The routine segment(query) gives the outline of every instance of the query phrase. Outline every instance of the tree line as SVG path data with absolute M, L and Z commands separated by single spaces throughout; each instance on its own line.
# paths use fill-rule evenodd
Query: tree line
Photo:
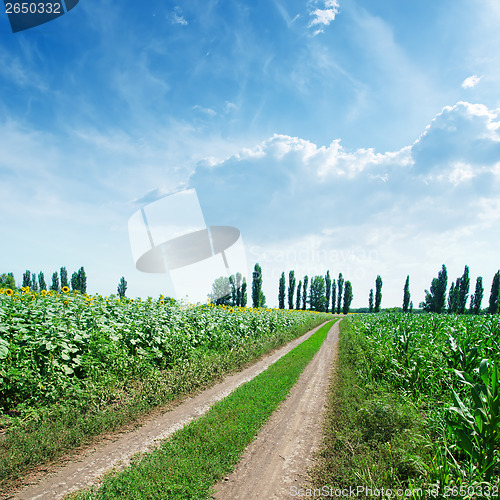
M 52 274 L 50 286 L 47 283 L 43 272 L 41 271 L 37 274 L 30 271 L 26 270 L 23 275 L 22 287 L 27 287 L 36 292 L 44 290 L 60 291 L 66 287 L 69 289 L 76 290 L 82 293 L 86 293 L 87 283 L 87 278 L 83 265 L 79 270 L 74 272 L 69 281 L 67 271 L 65 267 L 61 267 L 59 271 L 56 271 Z M 13 273 L 5 273 L 0 276 L 0 288 L 9 288 L 13 290 L 17 289 L 15 279 Z
M 444 312 L 460 314 L 480 314 L 482 310 L 481 307 L 484 296 L 483 278 L 481 276 L 477 277 L 475 285 L 474 293 L 470 294 L 470 287 L 469 266 L 465 266 L 463 274 L 452 281 L 448 291 L 448 276 L 446 266 L 443 264 L 438 276 L 432 280 L 429 290 L 425 290 L 425 300 L 419 304 L 424 311 L 440 313 Z M 491 314 L 500 313 L 500 271 L 496 271 L 492 282 L 487 312 Z M 467 309 L 467 302 L 470 303 Z

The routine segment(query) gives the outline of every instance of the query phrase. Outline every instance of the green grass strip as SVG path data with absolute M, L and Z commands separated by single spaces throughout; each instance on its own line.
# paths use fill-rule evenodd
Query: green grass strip
M 321 346 L 334 322 L 330 321 L 306 340 L 253 379 L 238 388 L 226 398 L 212 406 L 206 414 L 175 433 L 157 449 L 121 472 L 106 477 L 98 490 L 83 491 L 71 498 L 86 499 L 183 499 L 209 499 L 214 484 L 234 469 L 245 449 L 278 406 L 285 398 L 301 373 Z

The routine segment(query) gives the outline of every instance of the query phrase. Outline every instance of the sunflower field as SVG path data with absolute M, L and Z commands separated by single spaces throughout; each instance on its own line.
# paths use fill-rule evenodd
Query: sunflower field
M 69 291 L 66 286 L 61 292 L 33 292 L 26 288 L 15 291 L 0 288 L 0 411 L 10 411 L 18 407 L 49 405 L 64 398 L 80 398 L 90 391 L 94 380 L 105 380 L 112 385 L 114 380 L 135 374 L 140 378 L 140 371 L 165 370 L 211 352 L 229 352 L 252 340 L 264 339 L 276 333 L 311 323 L 320 324 L 317 313 L 268 309 L 253 309 L 208 305 L 184 305 L 163 297 L 145 300 L 121 299 L 114 297 L 91 296 Z

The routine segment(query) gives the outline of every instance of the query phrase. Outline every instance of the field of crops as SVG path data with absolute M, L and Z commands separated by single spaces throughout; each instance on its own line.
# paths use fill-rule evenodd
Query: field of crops
M 417 407 L 424 418 L 428 435 L 426 439 L 428 452 L 426 470 L 419 482 L 435 485 L 437 491 L 449 493 L 448 497 L 461 498 L 498 498 L 498 479 L 500 475 L 500 399 L 499 376 L 500 354 L 500 316 L 387 314 L 373 314 L 350 318 L 360 349 L 357 355 L 362 357 L 356 367 L 360 379 L 368 384 L 386 384 Z
M 7 411 L 22 407 L 54 403 L 62 398 L 79 398 L 91 389 L 96 379 L 111 379 L 150 369 L 165 369 L 211 351 L 223 352 L 232 350 L 250 340 L 262 338 L 308 322 L 314 313 L 265 309 L 254 310 L 210 305 L 181 305 L 163 298 L 142 300 L 125 299 L 121 300 L 114 297 L 89 296 L 70 291 L 34 293 L 25 288 L 18 292 L 0 289 L 0 409 Z

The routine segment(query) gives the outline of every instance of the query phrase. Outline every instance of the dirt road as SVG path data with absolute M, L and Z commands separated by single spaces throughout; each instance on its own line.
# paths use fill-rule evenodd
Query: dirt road
M 8 498 L 19 500 L 59 499 L 73 491 L 95 484 L 100 476 L 110 469 L 127 465 L 134 454 L 146 452 L 157 445 L 164 439 L 190 421 L 202 415 L 216 402 L 224 398 L 240 385 L 250 380 L 314 333 L 318 327 L 242 371 L 226 378 L 220 383 L 192 398 L 186 400 L 172 410 L 151 419 L 138 429 L 111 437 L 107 442 L 101 443 L 73 458 L 65 465 L 57 468 L 47 467 L 50 471 L 41 478 L 37 478 L 36 483 L 25 487 Z
M 263 500 L 293 498 L 304 483 L 307 469 L 312 463 L 313 452 L 319 445 L 321 437 L 321 426 L 322 414 L 325 408 L 329 379 L 337 346 L 339 326 L 339 321 L 332 328 L 321 348 L 301 375 L 297 383 L 292 389 L 289 396 L 281 405 L 245 452 L 235 471 L 224 480 L 215 486 L 216 493 L 211 497 L 217 500 L 231 500 L 256 499 Z

